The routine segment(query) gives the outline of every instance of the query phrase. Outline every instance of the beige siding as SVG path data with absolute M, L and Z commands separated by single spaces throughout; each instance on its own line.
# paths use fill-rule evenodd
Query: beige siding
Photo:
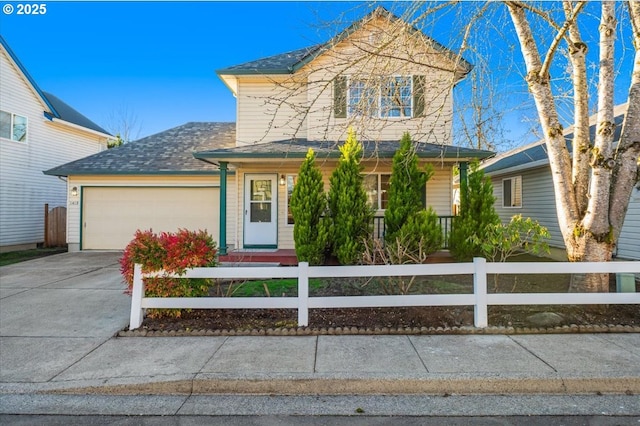
M 65 182 L 55 177 L 43 175 L 43 171 L 54 167 L 98 152 L 106 148 L 106 141 L 93 134 L 51 122 L 43 117 L 43 112 L 46 108 L 8 56 L 0 48 L 0 110 L 28 117 L 28 139 L 26 143 L 16 142 L 6 139 L 0 139 L 0 226 L 0 246 L 6 246 L 42 242 L 44 238 L 44 204 L 48 203 L 50 208 L 66 205 L 67 186 Z
M 237 121 L 236 128 L 237 146 L 240 146 L 298 137 L 302 138 L 306 137 L 306 123 L 303 109 L 306 102 L 306 91 L 301 83 L 296 83 L 281 80 L 277 81 L 270 78 L 240 77 L 237 98 Z
M 219 176 L 76 176 L 69 179 L 69 187 L 77 187 L 81 195 L 83 187 L 146 187 L 183 188 L 218 187 L 220 182 Z M 78 249 L 80 245 L 81 225 L 81 201 L 79 196 L 75 198 L 69 197 L 67 217 L 68 224 L 67 228 L 67 238 L 71 249 Z M 236 197 L 235 176 L 228 176 L 227 199 L 228 213 L 237 211 Z M 231 242 L 231 237 L 235 231 L 234 222 L 230 217 L 227 221 L 227 231 L 228 241 Z M 219 209 L 219 200 L 215 200 L 216 205 Z M 215 227 L 216 231 L 220 225 L 216 223 Z
M 423 40 L 416 40 L 406 35 L 382 42 L 389 43 L 379 56 L 363 55 L 363 49 L 370 48 L 369 40 L 377 30 L 384 27 L 385 22 L 374 21 L 361 29 L 329 51 L 316 58 L 292 76 L 241 76 L 237 78 L 237 131 L 238 145 L 267 142 L 295 137 L 305 137 L 311 140 L 343 140 L 349 127 L 354 128 L 362 140 L 399 140 L 404 132 L 409 131 L 416 140 L 433 143 L 450 144 L 452 123 L 452 89 L 456 78 L 451 61 L 436 50 L 425 46 Z M 387 76 L 426 75 L 425 102 L 426 110 L 423 118 L 357 118 L 336 119 L 333 115 L 333 80 L 337 74 L 360 78 Z
M 431 179 L 427 182 L 427 205 L 432 207 L 439 216 L 448 216 L 452 215 L 453 196 L 452 175 L 452 165 L 445 163 L 441 164 L 434 164 L 434 174 Z

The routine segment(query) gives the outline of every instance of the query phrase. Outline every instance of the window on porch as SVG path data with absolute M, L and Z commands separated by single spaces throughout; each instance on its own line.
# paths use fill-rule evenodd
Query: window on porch
M 297 182 L 297 175 L 286 175 L 286 194 L 287 216 L 287 225 L 294 225 L 294 220 L 291 209 L 290 202 L 294 187 Z
M 364 176 L 364 187 L 367 195 L 368 203 L 374 210 L 386 210 L 388 203 L 388 195 L 389 185 L 391 174 L 369 174 Z

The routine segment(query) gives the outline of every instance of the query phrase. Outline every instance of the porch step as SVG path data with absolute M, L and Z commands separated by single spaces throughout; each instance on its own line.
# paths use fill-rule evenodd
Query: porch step
M 274 251 L 265 252 L 257 251 L 232 251 L 225 255 L 220 255 L 218 260 L 220 262 L 236 264 L 253 263 L 274 264 L 280 264 L 280 266 L 298 266 L 298 261 L 294 249 L 279 249 Z
M 455 261 L 452 255 L 451 254 L 448 250 L 442 250 L 444 251 L 439 251 L 430 255 L 427 259 L 426 262 L 427 264 L 444 263 L 454 263 Z
M 219 255 L 219 263 L 231 264 L 235 266 L 243 266 L 243 264 L 278 264 L 281 266 L 298 266 L 298 261 L 294 249 L 280 249 L 272 251 L 244 251 L 240 250 L 236 251 L 232 251 L 225 255 Z M 428 257 L 426 264 L 443 263 L 453 263 L 454 259 L 449 251 L 438 251 Z

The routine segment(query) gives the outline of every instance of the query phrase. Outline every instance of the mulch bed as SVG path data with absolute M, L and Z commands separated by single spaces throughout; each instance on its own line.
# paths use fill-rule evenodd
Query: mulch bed
M 309 326 L 300 328 L 297 324 L 297 309 L 232 309 L 224 310 L 212 309 L 183 311 L 180 318 L 145 318 L 141 328 L 135 331 L 123 331 L 119 335 L 226 335 L 241 334 L 246 335 L 317 334 L 399 334 L 485 333 L 634 332 L 640 332 L 640 305 L 575 305 L 517 306 L 488 306 L 488 329 L 474 328 L 474 312 L 472 306 L 452 306 L 430 307 L 309 309 Z M 540 293 L 567 292 L 570 276 L 537 274 L 517 277 L 502 275 L 490 285 L 490 291 L 505 292 L 525 292 Z M 353 296 L 373 294 L 381 294 L 381 288 L 373 283 L 365 285 L 354 279 L 328 279 L 318 288 L 313 289 L 311 296 Z M 450 276 L 425 279 L 416 284 L 418 294 L 434 294 L 451 292 L 467 292 L 473 287 L 469 276 Z M 551 324 L 541 324 L 531 320 L 531 316 L 538 313 L 553 313 L 560 317 L 558 322 Z M 612 274 L 609 291 L 616 292 L 615 280 Z M 444 280 L 448 283 L 447 289 L 438 287 Z M 636 291 L 640 291 L 640 282 L 636 282 Z
M 310 309 L 309 314 L 309 327 L 297 328 L 297 311 L 292 309 L 236 310 L 196 310 L 182 313 L 182 318 L 146 318 L 141 329 L 133 332 L 120 332 L 121 336 L 136 335 L 261 335 L 302 334 L 433 334 L 490 333 L 513 334 L 517 333 L 600 332 L 640 332 L 640 307 L 636 305 L 599 306 L 594 309 L 577 306 L 564 307 L 552 306 L 489 307 L 489 329 L 478 329 L 473 326 L 473 307 L 419 307 L 397 308 L 321 309 Z M 562 316 L 564 321 L 556 326 L 537 327 L 527 322 L 527 317 L 538 312 L 553 312 Z

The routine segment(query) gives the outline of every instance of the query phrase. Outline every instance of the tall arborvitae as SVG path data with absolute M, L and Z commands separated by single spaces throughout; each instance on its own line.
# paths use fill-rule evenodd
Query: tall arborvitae
M 305 159 L 300 168 L 290 201 L 290 206 L 294 221 L 294 237 L 296 254 L 299 261 L 306 261 L 313 265 L 323 264 L 328 237 L 328 230 L 323 217 L 326 211 L 327 203 L 321 171 L 315 163 L 315 154 L 312 149 L 309 149 Z
M 469 260 L 475 256 L 483 255 L 479 242 L 486 241 L 488 232 L 492 225 L 500 224 L 500 220 L 494 207 L 495 199 L 491 182 L 489 178 L 484 176 L 484 172 L 478 169 L 479 163 L 475 162 L 471 164 L 467 182 L 460 180 L 460 215 L 454 219 L 450 240 L 451 251 L 456 260 Z
M 328 204 L 331 218 L 331 231 L 330 236 L 332 247 L 332 252 L 341 264 L 353 264 L 358 261 L 364 250 L 364 241 L 372 232 L 373 211 L 367 202 L 367 196 L 363 184 L 362 167 L 360 163 L 363 152 L 362 146 L 357 140 L 354 132 L 350 130 L 346 141 L 340 148 L 341 156 L 337 167 L 331 175 Z
M 434 173 L 431 164 L 421 170 L 418 164 L 418 159 L 409 134 L 405 132 L 400 142 L 400 148 L 394 153 L 388 196 L 388 203 L 385 213 L 385 241 L 394 242 L 401 228 L 411 216 L 424 209 L 423 203 L 426 183 Z

